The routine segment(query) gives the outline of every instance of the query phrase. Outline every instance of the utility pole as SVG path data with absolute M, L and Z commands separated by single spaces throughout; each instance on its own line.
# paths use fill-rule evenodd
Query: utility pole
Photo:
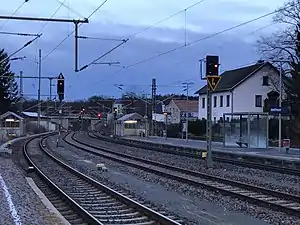
M 156 91 L 157 87 L 156 84 L 156 80 L 154 77 L 152 80 L 152 117 L 151 119 L 152 123 L 151 130 L 151 134 L 153 137 L 156 133 L 156 128 L 155 130 L 156 126 L 155 121 L 153 117 L 153 116 L 156 112 Z
M 61 127 L 62 123 L 61 119 L 62 109 L 62 101 L 64 98 L 64 85 L 65 87 L 64 81 L 64 77 L 62 73 L 60 73 L 57 80 L 57 93 L 59 97 L 60 104 L 59 105 L 59 136 L 57 142 L 57 147 L 59 147 L 61 140 Z
M 282 67 L 283 62 L 281 60 L 280 63 L 280 72 L 279 76 L 280 74 L 279 80 L 280 78 L 279 89 L 280 87 L 279 94 L 279 105 L 280 111 L 279 116 L 279 120 L 278 137 L 279 141 L 278 142 L 279 152 L 281 152 L 282 138 L 282 112 L 281 114 L 282 108 L 282 69 L 283 65 Z
M 39 49 L 39 54 L 38 69 L 38 78 L 39 76 L 38 83 L 38 128 L 40 131 L 40 124 L 41 108 L 40 100 L 41 96 L 41 60 L 42 62 L 41 57 L 41 49 Z
M 186 107 L 185 117 L 186 125 L 186 142 L 188 142 L 188 131 L 189 133 L 188 126 L 188 113 L 189 107 L 188 109 L 189 99 L 189 86 L 195 84 L 191 82 L 185 82 L 181 84 L 185 85 L 186 91 L 186 96 L 187 94 L 186 99 L 187 102 Z
M 67 19 L 51 18 L 47 18 L 29 17 L 11 16 L 0 16 L 0 20 L 3 19 L 15 20 L 32 21 L 50 22 L 69 23 L 74 23 L 75 29 L 74 28 L 75 38 L 75 72 L 78 72 L 78 38 L 78 30 L 79 24 L 86 23 L 87 23 L 90 21 L 86 18 L 82 20 L 77 19 Z
M 218 85 L 221 78 L 219 75 L 219 57 L 217 56 L 212 56 L 208 55 L 207 57 L 206 55 L 206 71 L 207 89 L 207 156 L 206 161 L 208 169 L 209 168 L 213 167 L 212 154 L 212 93 L 216 88 Z
M 49 86 L 50 84 L 49 89 L 49 98 L 47 103 L 48 107 L 47 105 L 47 111 L 48 127 L 48 131 L 50 131 L 50 123 L 51 121 L 49 115 L 50 111 L 49 109 L 51 105 L 52 101 L 52 85 L 53 87 L 52 80 L 55 78 L 53 77 L 49 77 Z
M 146 100 L 145 105 L 145 121 L 146 119 L 145 128 L 145 136 L 148 137 L 149 136 L 148 125 L 148 97 L 146 93 L 145 97 L 146 96 L 145 102 Z
M 20 105 L 19 110 L 20 116 L 22 116 L 23 108 L 23 71 L 20 71 L 20 84 L 19 91 L 20 101 Z

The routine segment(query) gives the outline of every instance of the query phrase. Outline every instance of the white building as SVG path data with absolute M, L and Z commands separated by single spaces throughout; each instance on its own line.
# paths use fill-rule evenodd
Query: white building
M 188 113 L 188 119 L 190 120 L 197 119 L 198 117 L 198 101 L 196 100 L 188 100 L 190 101 L 184 100 L 177 100 L 173 99 L 175 100 L 171 100 L 168 105 L 165 106 L 165 111 L 169 113 L 168 120 L 169 123 L 176 124 L 180 123 L 181 121 L 186 119 L 186 115 L 184 114 Z
M 258 61 L 257 63 L 249 66 L 227 71 L 221 74 L 221 79 L 216 89 L 212 94 L 212 117 L 213 121 L 217 121 L 221 119 L 224 113 L 258 112 L 259 113 L 263 112 L 264 101 L 267 97 L 267 94 L 272 91 L 279 91 L 279 73 L 277 69 L 269 63 L 267 62 Z M 207 118 L 207 84 L 195 93 L 199 95 L 199 104 L 198 119 Z

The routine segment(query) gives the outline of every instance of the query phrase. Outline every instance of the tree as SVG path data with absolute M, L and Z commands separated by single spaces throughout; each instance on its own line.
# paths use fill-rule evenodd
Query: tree
M 18 100 L 18 87 L 17 83 L 14 78 L 15 74 L 10 70 L 10 64 L 9 59 L 7 59 L 8 55 L 2 48 L 0 51 L 0 102 L 0 112 L 1 114 L 9 110 L 11 110 Z
M 284 61 L 282 69 L 283 79 L 284 91 L 286 95 L 286 99 L 292 110 L 291 134 L 293 135 L 294 143 L 300 142 L 299 136 L 300 134 L 300 15 L 300 0 L 292 0 L 284 4 L 284 6 L 279 9 L 273 18 L 274 23 L 278 24 L 283 27 L 271 36 L 269 37 L 263 37 L 258 43 L 260 53 L 267 59 L 271 61 Z M 275 66 L 279 67 L 279 63 L 274 63 Z

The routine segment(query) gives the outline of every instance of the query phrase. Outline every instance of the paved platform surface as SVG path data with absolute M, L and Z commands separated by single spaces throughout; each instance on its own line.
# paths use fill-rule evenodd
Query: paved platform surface
M 228 147 L 223 147 L 223 143 L 219 142 L 213 142 L 212 145 L 213 151 L 225 151 L 234 153 L 239 154 L 247 154 L 264 156 L 269 157 L 283 158 L 289 160 L 300 160 L 300 149 L 291 148 L 287 154 L 284 150 L 283 147 L 279 153 L 279 148 L 271 147 L 267 149 L 251 148 Z M 191 148 L 202 149 L 206 149 L 206 141 L 196 140 L 188 140 L 188 142 L 184 139 L 169 138 L 165 139 L 164 137 L 156 137 L 152 136 L 147 138 L 143 137 L 135 136 L 128 137 L 121 137 L 127 139 L 136 140 L 155 143 L 164 144 L 175 146 L 187 147 Z
M 61 225 L 65 224 L 57 215 L 52 212 L 50 212 L 33 190 L 26 179 L 24 172 L 15 164 L 11 156 L 11 155 L 1 153 L 0 156 L 0 224 L 3 225 L 49 225 Z M 19 151 L 22 149 L 13 149 L 13 151 Z

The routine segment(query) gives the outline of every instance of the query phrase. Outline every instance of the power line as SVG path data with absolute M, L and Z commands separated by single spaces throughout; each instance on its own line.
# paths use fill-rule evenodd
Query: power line
M 22 7 L 25 3 L 29 2 L 29 0 L 25 0 L 12 14 L 11 16 L 14 16 Z M 0 30 L 4 27 L 9 20 L 8 18 L 7 21 L 6 19 L 0 27 Z
M 0 31 L 0 34 L 9 35 L 25 36 L 39 36 L 39 34 L 24 33 L 9 32 L 4 32 Z
M 274 25 L 276 24 L 272 22 L 272 23 L 269 24 L 254 30 L 255 31 L 252 31 L 244 35 L 245 36 L 251 35 L 255 33 L 256 32 L 260 31 L 269 27 L 273 25 Z M 110 79 L 113 75 L 114 76 L 120 72 L 124 69 L 126 69 L 126 68 L 124 65 L 122 68 L 108 75 L 103 79 L 98 82 L 101 82 L 105 81 L 106 77 L 110 77 Z M 176 83 L 180 83 L 190 81 L 194 81 L 194 78 L 189 78 L 189 79 L 177 81 L 172 83 L 172 84 Z M 173 65 L 177 65 L 185 62 L 189 60 L 190 62 L 190 59 L 185 59 L 180 61 L 179 61 L 172 64 Z M 223 44 L 224 46 L 224 41 Z
M 73 34 L 75 33 L 75 29 L 67 35 L 60 43 L 49 52 L 44 56 L 46 57 L 43 57 L 43 61 L 44 60 L 48 57 L 57 49 Z M 90 19 L 90 17 L 92 17 L 105 3 L 109 0 L 104 0 L 90 15 L 85 19 Z M 79 24 L 78 27 L 79 28 L 82 24 Z
M 8 60 L 13 56 L 28 46 L 38 39 L 38 38 L 42 36 L 40 35 L 38 36 L 24 44 L 22 47 L 7 57 L 5 58 L 1 61 L 0 60 L 0 64 L 6 60 Z
M 78 36 L 79 39 L 88 39 L 95 40 L 110 41 L 125 41 L 126 39 L 109 38 L 94 37 L 82 36 Z
M 261 19 L 269 16 L 279 11 L 275 10 L 277 11 L 274 11 L 247 21 L 234 26 L 228 28 L 206 36 L 189 43 L 186 43 L 186 44 L 172 49 L 158 54 L 149 58 L 139 61 L 130 65 L 126 67 L 126 69 L 143 63 L 150 61 L 154 59 L 171 53 L 184 48 L 195 44 L 208 39 L 214 37 L 232 30 L 248 24 Z
M 103 58 L 110 53 L 121 46 L 121 45 L 125 44 L 128 40 L 128 39 L 124 41 L 123 42 L 117 45 L 107 52 L 103 54 L 99 57 L 91 62 L 92 63 L 87 64 L 79 69 L 79 71 L 81 71 L 87 68 L 91 65 L 95 63 L 99 60 Z
M 50 17 L 51 18 L 53 18 L 56 14 L 61 8 L 65 2 L 67 0 L 62 1 L 64 2 L 57 1 L 61 3 L 60 4 L 56 10 L 54 11 Z M 44 24 L 38 33 L 41 33 L 44 28 L 48 25 L 49 21 L 45 22 Z
M 65 1 L 67 0 L 65 0 L 62 2 L 58 0 L 54 0 L 57 2 L 62 6 L 64 7 L 78 16 L 84 18 L 84 16 L 83 16 L 77 11 L 76 11 L 68 5 L 65 4 Z
M 129 65 L 121 69 L 110 75 L 110 77 L 115 75 L 122 71 L 122 70 L 130 68 L 146 62 L 150 61 L 159 57 L 163 56 L 192 45 L 196 44 L 200 42 L 219 35 L 235 29 L 243 26 L 256 21 L 264 18 L 274 14 L 284 9 L 285 8 L 278 10 L 276 10 L 274 11 L 255 18 L 247 21 L 228 28 L 217 32 L 207 36 L 201 38 L 194 41 L 169 50 L 165 52 L 160 53 L 151 57 L 137 62 Z M 101 80 L 100 82 L 104 81 L 105 80 Z
M 179 11 L 159 21 L 154 24 L 151 25 L 129 36 L 128 39 L 130 39 L 135 36 L 137 36 L 137 35 L 150 29 L 161 23 L 174 17 L 175 16 L 179 15 L 180 13 L 185 12 L 189 9 L 194 7 L 199 4 L 203 2 L 205 0 L 201 0 L 187 7 L 186 8 Z

